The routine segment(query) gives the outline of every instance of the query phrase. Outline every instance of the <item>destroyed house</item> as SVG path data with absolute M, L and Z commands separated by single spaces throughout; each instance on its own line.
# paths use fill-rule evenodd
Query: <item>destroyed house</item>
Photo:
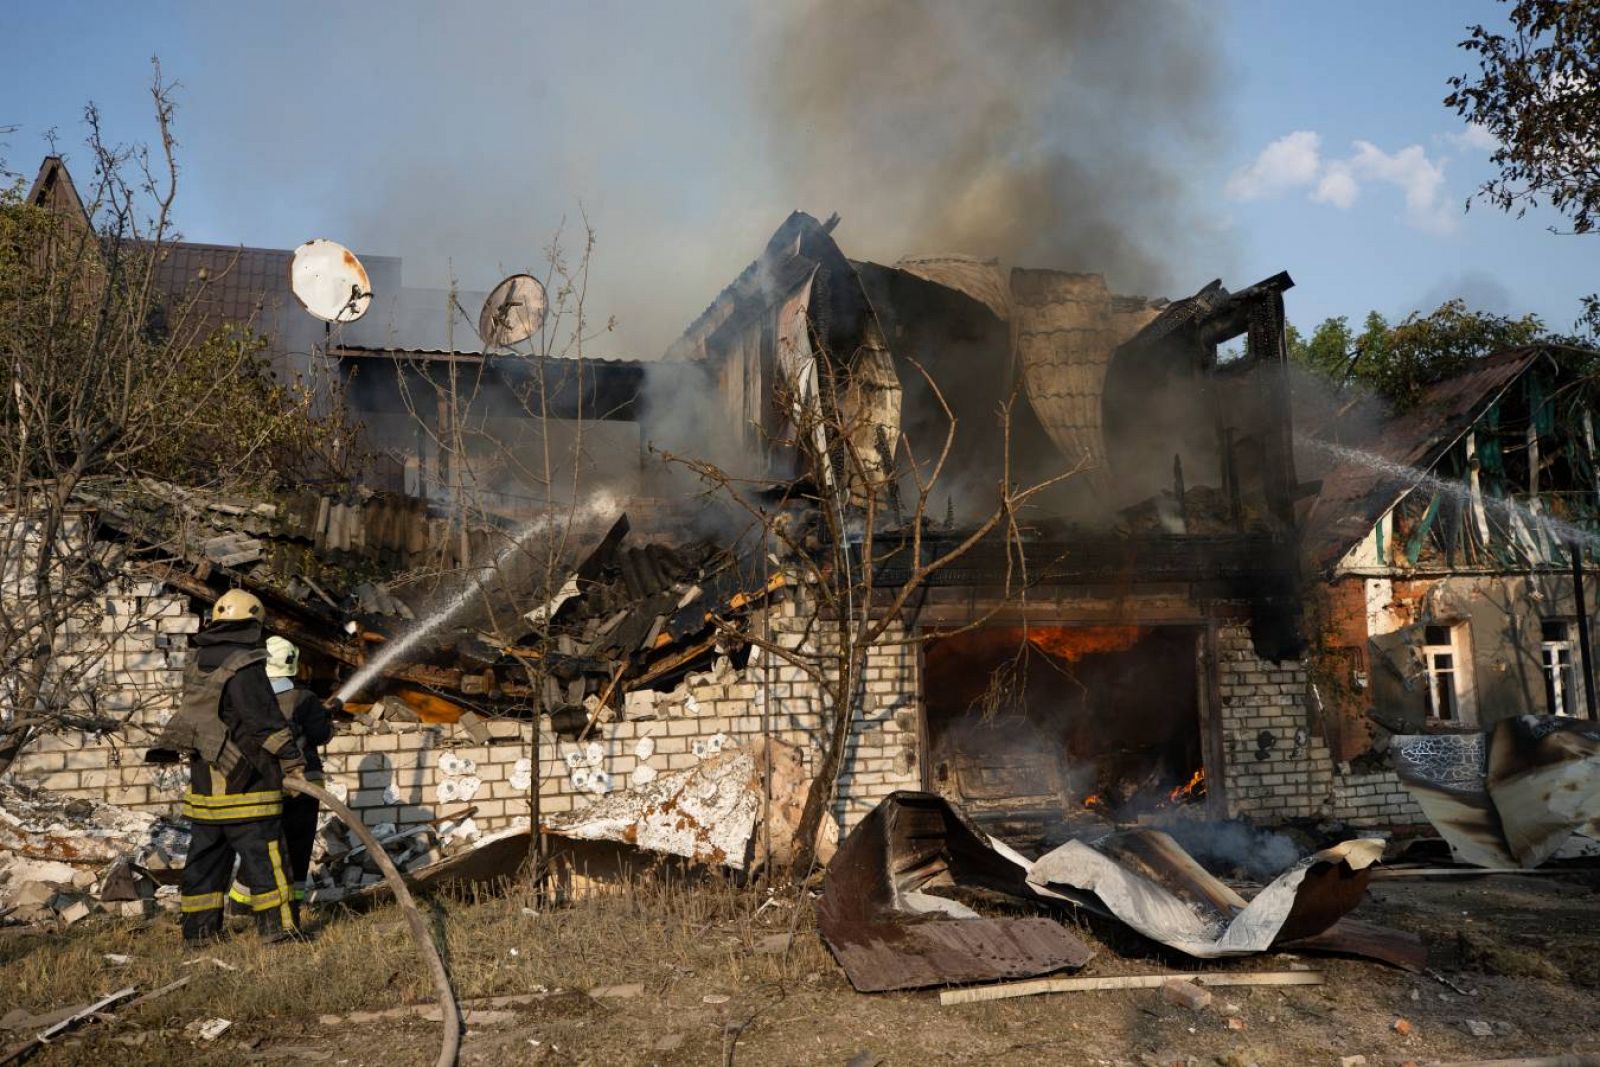
M 1595 353 L 1554 344 L 1502 352 L 1428 388 L 1412 409 L 1383 419 L 1332 419 L 1316 431 L 1322 444 L 1307 448 L 1306 462 L 1322 465 L 1322 488 L 1307 518 L 1304 547 L 1317 616 L 1312 675 L 1332 754 L 1339 761 L 1374 762 L 1388 734 L 1487 728 L 1500 719 L 1529 714 L 1595 718 L 1588 632 L 1597 607 L 1594 538 L 1600 516 L 1600 457 L 1595 448 L 1596 393 L 1589 372 Z
M 1079 818 L 1126 818 L 1172 806 L 1204 802 L 1216 811 L 1273 811 L 1270 785 L 1242 742 L 1246 720 L 1270 720 L 1289 736 L 1302 725 L 1295 505 L 1308 492 L 1296 481 L 1285 365 L 1281 274 L 1235 293 L 1216 283 L 1173 302 L 1114 295 L 1099 275 L 1015 269 L 955 255 L 908 259 L 893 267 L 850 260 L 833 239 L 834 226 L 797 212 L 668 352 L 668 359 L 698 363 L 715 386 L 721 419 L 735 428 L 765 478 L 796 477 L 784 383 L 814 381 L 824 359 L 843 369 L 850 419 L 880 451 L 891 452 L 903 438 L 922 454 L 936 453 L 955 419 L 953 457 L 928 535 L 930 553 L 962 540 L 988 505 L 985 493 L 1012 457 L 1011 480 L 1026 484 L 1075 467 L 1081 473 L 1048 491 L 1025 518 L 1026 586 L 1006 588 L 1011 545 L 989 538 L 933 577 L 899 624 L 913 638 L 873 671 L 859 757 L 840 785 L 847 823 L 870 808 L 888 787 L 935 789 L 1020 839 L 1048 838 Z M 906 578 L 903 556 L 874 572 L 886 596 Z M 882 760 L 870 737 L 882 729 L 901 741 Z M 1245 354 L 1231 361 L 1218 355 L 1227 341 L 1243 337 Z M 999 429 L 996 410 L 1011 400 L 1010 440 Z M 990 699 L 1000 678 L 1008 694 L 997 706 Z

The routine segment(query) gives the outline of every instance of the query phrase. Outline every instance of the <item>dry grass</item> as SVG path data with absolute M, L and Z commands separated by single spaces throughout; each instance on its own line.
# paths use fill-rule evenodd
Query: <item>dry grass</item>
M 541 910 L 529 890 L 515 886 L 502 895 L 428 901 L 437 929 L 444 929 L 447 961 L 462 1000 L 553 989 L 582 993 L 602 987 L 643 984 L 642 999 L 659 1000 L 680 983 L 781 998 L 788 986 L 833 975 L 832 963 L 813 929 L 809 908 L 802 903 L 795 939 L 788 952 L 771 951 L 772 937 L 787 933 L 797 914 L 793 899 L 707 880 L 690 885 L 674 877 L 647 877 L 592 892 L 574 904 Z M 131 985 L 148 991 L 187 974 L 188 985 L 135 1012 L 137 1027 L 170 1032 L 193 1020 L 219 1016 L 235 1022 L 228 1039 L 303 1029 L 320 1016 L 428 1003 L 433 993 L 402 919 L 392 906 L 365 913 L 335 912 L 305 944 L 264 945 L 237 919 L 234 936 L 201 952 L 185 948 L 172 917 L 136 924 L 91 920 L 67 934 L 19 933 L 0 939 L 0 981 L 7 990 L 6 1005 L 38 1013 L 93 1000 L 114 988 Z M 91 1029 L 84 1033 L 87 1045 L 103 1045 L 112 1035 Z M 170 1050 L 161 1042 L 146 1049 L 154 1063 Z M 108 953 L 132 957 L 125 966 L 110 962 Z M 414 1038 L 425 1049 L 429 1040 L 426 1026 Z
M 815 934 L 808 902 L 768 904 L 766 894 L 707 879 L 691 884 L 666 876 L 641 878 L 566 906 L 534 912 L 528 893 L 431 903 L 446 932 L 451 968 L 463 999 L 559 989 L 574 991 L 519 1006 L 514 1017 L 468 1032 L 462 1065 L 546 1063 L 607 1065 L 840 1064 L 867 1050 L 893 1065 L 929 1063 L 1133 1065 L 1197 1057 L 1201 1063 L 1320 1064 L 1360 1052 L 1374 1065 L 1600 1049 L 1592 1023 L 1592 989 L 1543 975 L 1502 975 L 1479 958 L 1457 957 L 1457 932 L 1465 924 L 1502 944 L 1528 945 L 1541 933 L 1593 954 L 1594 892 L 1553 878 L 1485 880 L 1472 886 L 1391 883 L 1362 906 L 1361 916 L 1420 930 L 1439 953 L 1436 965 L 1463 976 L 1479 993 L 1462 998 L 1436 982 L 1359 961 L 1318 960 L 1329 981 L 1323 987 L 1233 990 L 1199 1014 L 1166 1004 L 1155 991 L 1041 997 L 944 1010 L 929 992 L 861 996 L 850 990 Z M 398 913 L 387 907 L 332 917 L 309 945 L 261 946 L 247 931 L 203 954 L 233 966 L 191 965 L 171 918 L 142 925 L 89 921 L 63 935 L 15 934 L 0 938 L 2 1005 L 41 1010 L 81 1003 L 125 984 L 147 989 L 189 973 L 191 985 L 112 1024 L 94 1025 L 36 1057 L 40 1065 L 326 1063 L 334 1067 L 431 1064 L 437 1048 L 438 1025 L 410 1018 L 324 1026 L 318 1016 L 426 1003 L 432 994 Z M 1153 973 L 1173 963 L 1123 940 L 1102 941 L 1085 974 Z M 236 1025 L 215 1043 L 201 1043 L 182 1032 L 186 1023 L 219 1015 Z M 1473 1039 L 1461 1028 L 1465 1018 L 1509 1023 L 1504 1036 Z M 794 922 L 797 936 L 787 955 L 759 950 Z M 1282 970 L 1288 961 L 1270 957 L 1212 966 Z M 638 984 L 644 991 L 633 997 L 588 996 L 599 987 Z M 1221 1006 L 1231 1003 L 1246 1029 L 1228 1028 Z M 125 968 L 105 961 L 105 952 L 133 956 Z M 1409 1036 L 1392 1030 L 1398 1017 L 1410 1020 Z

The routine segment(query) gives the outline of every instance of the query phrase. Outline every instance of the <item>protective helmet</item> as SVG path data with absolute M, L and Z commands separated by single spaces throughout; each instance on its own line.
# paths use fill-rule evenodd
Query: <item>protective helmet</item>
M 296 645 L 282 637 L 274 635 L 267 638 L 265 645 L 268 656 L 266 671 L 269 678 L 295 678 L 298 669 L 299 651 Z
M 214 604 L 211 615 L 212 621 L 240 621 L 248 619 L 259 621 L 264 620 L 264 608 L 262 603 L 256 596 L 240 589 L 233 589 L 223 594 Z

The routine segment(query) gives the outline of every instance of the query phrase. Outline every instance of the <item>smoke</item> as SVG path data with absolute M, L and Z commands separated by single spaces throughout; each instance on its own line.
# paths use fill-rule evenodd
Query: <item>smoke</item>
M 1278 876 L 1302 857 L 1302 851 L 1290 837 L 1284 834 L 1260 829 L 1240 820 L 1212 821 L 1176 817 L 1159 822 L 1158 828 L 1169 834 L 1207 870 L 1226 874 L 1241 869 L 1253 880 L 1267 882 Z
M 906 253 L 956 251 L 1025 264 L 1104 273 L 1121 291 L 1164 291 L 1202 239 L 1214 240 L 1190 190 L 1190 172 L 1213 145 L 1219 83 L 1214 15 L 1197 5 L 1126 0 L 1029 0 L 1001 5 L 948 0 L 811 0 L 772 15 L 760 77 L 769 138 L 787 198 L 815 213 L 841 212 L 841 238 L 854 256 L 893 262 Z

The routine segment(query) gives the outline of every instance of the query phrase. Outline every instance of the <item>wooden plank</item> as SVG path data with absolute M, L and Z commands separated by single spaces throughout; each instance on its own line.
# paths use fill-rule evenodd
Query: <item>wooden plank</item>
M 1320 972 L 1302 971 L 1276 972 L 1231 972 L 1220 971 L 1137 976 L 1117 976 L 1035 980 L 945 991 L 940 994 L 940 1006 L 982 1002 L 1051 993 L 1159 988 L 1170 980 L 1189 980 L 1208 987 L 1239 986 L 1311 986 L 1324 984 L 1324 977 Z

